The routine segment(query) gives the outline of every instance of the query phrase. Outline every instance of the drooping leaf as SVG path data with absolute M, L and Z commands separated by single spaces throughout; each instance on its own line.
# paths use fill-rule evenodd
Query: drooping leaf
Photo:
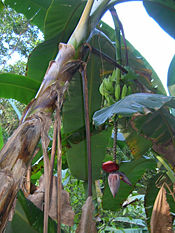
M 165 178 L 164 174 L 161 172 L 153 176 L 149 179 L 148 183 L 144 200 L 144 204 L 147 220 L 147 225 L 150 230 L 150 224 L 151 216 L 153 208 L 154 203 L 159 191 L 159 189 L 156 184 L 164 177 Z M 168 193 L 167 198 L 168 203 L 172 212 L 174 212 L 175 207 L 175 203 L 172 196 L 169 191 L 170 190 L 166 189 L 167 193 Z M 168 183 L 169 183 L 171 184 L 172 183 L 168 181 Z
M 94 206 L 92 200 L 92 196 L 89 196 L 86 201 L 87 202 L 83 205 L 82 209 L 82 213 L 81 217 L 80 222 L 76 230 L 76 233 L 93 233 L 91 232 L 95 233 L 97 232 L 96 225 L 96 223 L 94 219 L 93 218 Z
M 165 0 L 167 1 L 161 0 L 154 0 L 150 1 L 146 0 L 143 0 L 143 4 L 145 8 L 149 15 L 155 19 L 156 21 L 168 34 L 174 38 L 175 38 L 175 30 L 174 26 L 175 18 L 175 5 L 173 0 Z
M 94 123 L 98 126 L 102 124 L 107 120 L 109 119 L 115 114 L 127 117 L 136 114 L 147 114 L 153 111 L 157 111 L 158 110 L 164 106 L 173 107 L 175 108 L 175 99 L 172 97 L 165 96 L 157 94 L 140 93 L 136 93 L 128 96 L 112 105 L 110 107 L 104 108 L 96 112 L 95 113 L 93 117 Z
M 175 106 L 174 97 L 171 97 L 155 94 L 138 93 L 130 95 L 107 108 L 100 110 L 94 114 L 94 120 L 97 125 L 104 123 L 108 119 L 114 114 L 119 114 L 126 118 L 120 119 L 122 131 L 124 135 L 127 143 L 134 157 L 138 158 L 142 154 L 144 153 L 152 146 L 155 151 L 159 154 L 162 155 L 174 166 L 175 162 L 175 158 L 174 153 L 175 152 L 172 135 L 174 135 L 175 129 L 175 117 L 171 114 L 167 108 L 168 107 L 174 108 Z M 127 117 L 129 116 L 132 116 L 128 121 Z
M 71 171 L 72 175 L 79 179 L 87 181 L 88 174 L 87 167 L 87 156 L 86 145 L 86 141 L 84 140 L 77 144 L 71 144 L 71 148 L 68 150 L 67 155 L 68 164 Z M 111 129 L 109 128 L 108 130 L 102 131 L 102 132 L 92 136 L 91 139 L 91 143 L 92 163 L 92 177 L 94 181 L 100 178 L 101 168 L 102 166 L 102 162 L 105 156 L 106 145 L 107 146 L 108 145 L 108 141 L 111 135 Z
M 154 169 L 156 166 L 156 164 L 154 160 L 141 158 L 141 159 L 127 163 L 125 163 L 121 164 L 120 169 L 120 171 L 126 174 L 132 184 L 132 186 L 127 185 L 127 184 L 122 181 L 120 183 L 120 187 L 115 198 L 114 199 L 109 189 L 107 182 L 106 181 L 105 188 L 103 198 L 103 207 L 104 209 L 116 211 L 116 210 L 120 209 L 123 203 L 127 198 L 131 192 L 134 188 L 135 185 L 140 179 L 143 175 L 147 169 Z
M 29 20 L 34 24 L 40 28 L 40 30 L 44 30 L 44 23 L 47 11 L 52 1 L 53 0 L 31 0 L 25 1 L 25 5 L 24 2 L 21 0 L 5 0 L 5 3 L 18 12 L 24 14 L 28 20 Z
M 171 62 L 169 67 L 168 72 L 167 84 L 169 92 L 171 96 L 175 96 L 175 54 Z
M 69 226 L 73 226 L 74 222 L 74 213 L 70 204 L 69 198 L 69 194 L 67 191 L 63 190 L 61 192 L 61 223 Z M 41 176 L 39 182 L 39 186 L 37 190 L 32 194 L 27 197 L 27 199 L 31 201 L 34 204 L 40 209 L 43 211 L 44 203 L 44 194 L 45 190 L 44 185 L 44 176 Z M 53 184 L 52 186 L 50 200 L 49 215 L 52 219 L 57 220 L 57 204 L 56 206 L 58 195 L 57 180 L 55 176 L 53 176 Z
M 164 185 L 162 185 L 156 198 L 153 208 L 151 219 L 151 233 L 162 233 L 166 232 L 169 233 L 173 233 L 172 224 L 172 217 L 170 211 L 169 205 L 166 198 L 166 191 L 164 187 Z
M 35 95 L 40 86 L 40 82 L 38 82 L 32 79 L 28 78 L 24 76 L 13 74 L 7 73 L 4 73 L 0 74 L 0 97 L 7 98 L 12 98 L 17 100 L 21 102 L 22 103 L 28 104 Z

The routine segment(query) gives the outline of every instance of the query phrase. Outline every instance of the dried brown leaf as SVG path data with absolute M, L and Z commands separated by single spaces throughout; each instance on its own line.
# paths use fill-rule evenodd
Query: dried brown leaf
M 95 220 L 94 222 L 93 215 L 94 207 L 92 202 L 92 198 L 93 197 L 89 196 L 86 201 L 87 202 L 83 205 L 82 209 L 82 213 L 80 222 L 78 227 L 76 231 L 76 233 L 95 233 L 97 232 L 96 225 Z
M 163 185 L 159 191 L 159 192 L 156 198 L 153 209 L 151 219 L 151 224 L 150 222 L 151 228 L 151 233 L 173 233 L 172 226 L 172 218 L 170 214 L 170 210 L 169 205 L 166 199 L 166 191 Z
M 62 190 L 61 198 L 62 202 L 61 207 L 61 222 L 66 225 L 71 226 L 73 226 L 74 222 L 74 213 L 71 206 L 70 205 L 69 197 L 69 193 L 64 190 Z M 44 191 L 45 193 L 44 184 L 44 178 L 45 177 L 41 176 L 39 184 L 39 188 L 34 192 L 34 194 L 28 196 L 28 199 L 33 202 L 36 206 L 42 210 L 43 210 L 44 202 Z M 57 185 L 57 178 L 55 177 L 53 177 L 53 182 L 51 190 L 50 204 L 49 209 L 49 215 L 52 219 L 57 220 L 57 196 L 58 192 Z

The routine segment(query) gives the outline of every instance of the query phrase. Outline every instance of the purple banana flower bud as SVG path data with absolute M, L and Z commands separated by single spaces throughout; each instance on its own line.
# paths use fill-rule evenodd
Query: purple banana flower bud
M 110 173 L 108 177 L 108 184 L 111 192 L 114 198 L 116 195 L 116 194 L 118 191 L 120 184 L 120 174 L 117 172 L 113 173 Z

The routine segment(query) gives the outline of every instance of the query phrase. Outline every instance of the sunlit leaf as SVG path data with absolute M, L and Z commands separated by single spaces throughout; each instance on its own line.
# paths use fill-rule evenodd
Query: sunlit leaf
M 60 33 L 62 34 L 62 38 L 68 38 L 72 33 L 78 22 L 86 3 L 85 1 L 77 0 L 53 0 L 52 3 L 49 8 L 47 14 L 45 21 L 45 29 L 44 33 L 45 35 L 45 39 L 48 40 L 52 38 L 59 37 Z M 63 39 L 62 43 L 63 41 L 66 39 Z
M 7 73 L 4 73 L 0 74 L 0 97 L 7 98 L 12 98 L 17 100 L 21 102 L 22 103 L 28 104 L 31 100 L 33 98 L 34 98 L 37 91 L 39 88 L 40 84 L 41 83 L 29 78 L 28 78 L 24 76 L 13 74 Z
M 42 81 L 49 64 L 50 61 L 55 59 L 55 57 L 58 52 L 58 43 L 57 38 L 51 40 L 45 41 L 37 46 L 32 52 L 29 57 L 28 59 L 27 68 L 27 76 L 35 80 Z
M 45 41 L 37 46 L 32 52 L 29 58 L 27 66 L 28 66 L 27 75 L 32 78 L 41 81 L 43 78 L 49 64 L 51 60 L 55 59 L 56 55 L 58 52 L 58 46 L 60 42 L 66 43 L 71 34 L 76 26 L 83 9 L 85 5 L 85 1 L 75 0 L 54 0 L 50 6 L 47 12 L 45 20 L 45 27 L 44 31 L 45 37 Z
M 35 24 L 36 25 L 42 30 L 44 30 L 44 22 L 47 11 L 52 1 L 50 0 L 33 0 L 25 1 L 25 5 L 23 1 L 24 0 L 5 0 L 5 3 L 9 5 L 10 7 L 14 9 L 19 13 L 21 13 L 25 15 L 27 19 L 31 21 L 31 23 Z
M 135 94 L 133 94 L 128 96 L 112 105 L 110 107 L 104 108 L 96 112 L 93 117 L 94 122 L 97 126 L 102 124 L 107 120 L 109 119 L 115 114 L 127 117 L 138 113 L 141 114 L 147 114 L 153 111 L 157 111 L 158 110 L 164 106 L 174 107 L 175 109 L 175 99 L 172 97 L 165 96 L 157 94 L 139 93 Z

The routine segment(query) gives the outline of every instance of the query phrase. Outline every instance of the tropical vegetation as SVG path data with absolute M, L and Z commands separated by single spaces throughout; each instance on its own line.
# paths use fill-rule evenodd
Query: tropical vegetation
M 123 25 L 118 16 L 114 6 L 128 1 L 114 0 L 33 0 L 24 2 L 20 0 L 5 0 L 0 2 L 1 26 L 1 35 L 0 49 L 3 55 L 0 59 L 0 86 L 1 108 L 0 117 L 1 121 L 0 130 L 0 179 L 0 232 L 37 232 L 158 232 L 173 232 L 173 220 L 175 205 L 174 185 L 175 181 L 174 167 L 175 163 L 175 149 L 174 145 L 175 123 L 174 107 L 175 56 L 171 62 L 168 73 L 168 96 L 159 78 L 151 66 L 144 58 L 125 38 Z M 143 4 L 149 15 L 153 17 L 166 32 L 175 39 L 175 5 L 173 0 L 142 0 Z M 115 27 L 114 29 L 100 20 L 108 9 L 111 13 Z M 21 55 L 21 60 L 12 65 L 8 65 L 8 61 L 16 51 Z M 11 119 L 16 114 L 16 120 Z

